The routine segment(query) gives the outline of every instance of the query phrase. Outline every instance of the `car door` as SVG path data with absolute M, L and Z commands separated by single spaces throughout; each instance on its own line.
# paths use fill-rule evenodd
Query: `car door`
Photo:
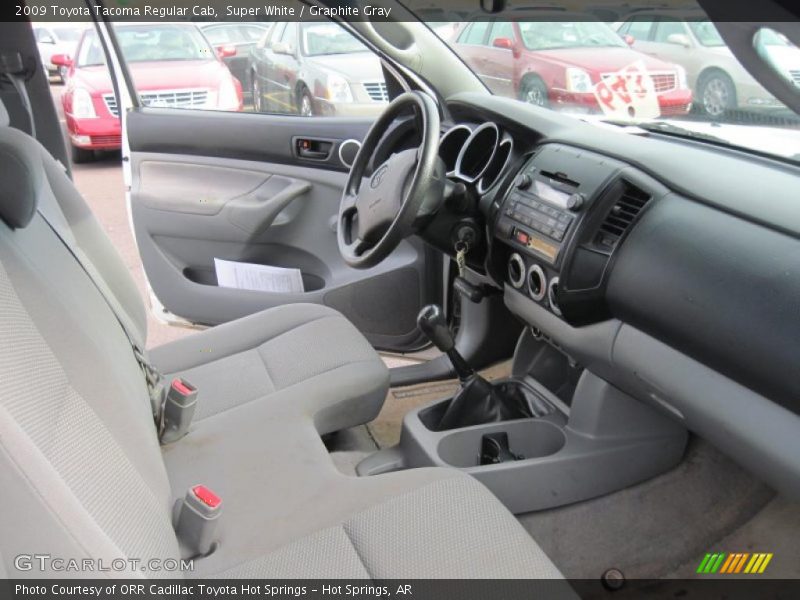
M 266 112 L 281 112 L 276 104 L 271 101 L 276 89 L 275 82 L 276 57 L 273 51 L 273 45 L 280 40 L 286 26 L 284 22 L 274 24 L 268 33 L 256 46 L 253 51 L 250 68 L 251 72 L 250 77 L 252 89 L 253 102 L 259 101 L 255 106 L 257 111 Z
M 462 30 L 457 39 L 456 46 L 456 50 L 459 55 L 467 64 L 484 82 L 494 93 L 494 81 L 487 73 L 488 60 L 486 54 L 486 42 L 488 38 L 491 23 L 486 21 L 476 21 L 469 24 Z
M 631 47 L 636 50 L 650 55 L 654 55 L 656 49 L 653 45 L 653 38 L 656 22 L 654 16 L 649 19 L 633 19 L 625 23 L 620 27 L 619 32 L 621 36 L 630 36 L 632 43 Z
M 338 252 L 336 233 L 338 207 L 352 154 L 372 123 L 373 117 L 304 117 L 282 114 L 256 114 L 248 105 L 243 112 L 135 106 L 123 115 L 129 149 L 122 152 L 130 165 L 130 211 L 137 244 L 149 285 L 167 316 L 203 325 L 215 325 L 271 307 L 300 302 L 323 304 L 340 310 L 380 349 L 403 351 L 419 348 L 425 343 L 416 326 L 416 315 L 424 303 L 441 300 L 442 256 L 415 239 L 404 241 L 383 263 L 366 271 L 349 268 Z M 218 260 L 240 265 L 255 265 L 299 270 L 303 289 L 288 291 L 260 291 L 220 285 Z M 186 59 L 180 69 L 208 70 L 209 65 L 194 65 Z M 126 63 L 136 81 L 137 62 Z M 125 63 L 125 46 L 117 59 Z M 198 89 L 199 81 L 186 84 Z
M 277 111 L 293 114 L 297 112 L 297 104 L 294 92 L 300 64 L 298 45 L 298 22 L 288 22 L 279 40 L 273 44 L 272 50 L 273 58 L 273 70 L 271 80 L 273 88 L 271 99 Z
M 487 82 L 491 81 L 490 87 L 495 94 L 513 98 L 517 96 L 514 86 L 514 74 L 516 61 L 515 57 L 517 40 L 513 23 L 506 21 L 493 22 L 485 49 L 484 77 Z M 511 47 L 499 47 L 500 42 L 504 44 L 510 41 Z
M 671 63 L 684 64 L 690 57 L 693 50 L 689 32 L 684 22 L 665 19 L 661 18 L 657 21 L 652 32 L 652 41 L 646 42 L 647 53 Z

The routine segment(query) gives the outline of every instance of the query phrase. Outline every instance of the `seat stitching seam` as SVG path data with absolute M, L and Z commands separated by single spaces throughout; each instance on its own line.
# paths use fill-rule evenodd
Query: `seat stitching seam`
M 249 404 L 266 399 L 275 394 L 289 390 L 294 387 L 313 380 L 321 376 L 346 367 L 363 363 L 372 363 L 372 360 L 361 360 L 359 361 L 353 361 L 318 374 L 312 377 L 279 389 L 276 388 L 272 393 L 256 397 L 241 403 L 237 404 L 226 409 L 206 416 L 200 419 L 193 419 L 195 423 L 208 419 Z
M 365 571 L 371 580 L 375 579 L 374 578 L 373 574 L 368 567 L 362 555 L 359 551 L 348 529 L 348 522 L 342 522 L 341 527 L 343 532 L 350 544 L 359 561 L 362 565 Z
M 176 373 L 199 367 L 205 366 L 214 362 L 240 354 L 252 350 L 258 350 L 266 344 L 278 338 L 301 328 L 312 323 L 325 319 L 334 318 L 344 318 L 339 315 L 324 315 L 299 324 L 279 333 L 274 336 L 267 339 L 255 342 L 254 345 L 235 349 L 215 357 L 211 360 L 207 362 L 191 362 L 169 372 Z M 178 340 L 174 342 L 179 344 L 184 340 Z M 214 327 L 206 331 L 213 331 Z M 189 351 L 193 350 L 189 347 Z

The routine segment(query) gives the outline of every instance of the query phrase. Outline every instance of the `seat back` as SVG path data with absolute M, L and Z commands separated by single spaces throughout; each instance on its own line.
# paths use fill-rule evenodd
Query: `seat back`
M 154 429 L 146 385 L 127 338 L 105 299 L 36 209 L 64 220 L 144 339 L 146 312 L 126 267 L 64 171 L 36 140 L 4 124 L 5 111 L 0 108 L 0 483 L 4 506 L 0 513 L 0 556 L 9 577 L 87 575 L 57 570 L 62 563 L 50 563 L 43 574 L 36 562 L 30 571 L 17 569 L 31 563 L 15 559 L 20 555 L 47 554 L 60 559 L 94 559 L 113 566 L 114 575 L 142 576 L 177 575 L 132 564 L 128 559 L 176 559 L 180 554 L 171 522 L 172 495 Z

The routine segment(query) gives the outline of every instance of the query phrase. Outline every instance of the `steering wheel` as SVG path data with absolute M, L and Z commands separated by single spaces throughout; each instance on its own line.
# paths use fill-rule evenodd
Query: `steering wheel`
M 415 233 L 425 218 L 434 214 L 442 201 L 446 177 L 444 164 L 438 156 L 440 122 L 438 108 L 430 95 L 415 91 L 402 94 L 393 100 L 370 128 L 351 167 L 339 208 L 337 238 L 339 250 L 346 263 L 354 268 L 365 269 L 376 265 L 384 259 L 406 238 Z M 367 177 L 367 170 L 374 156 L 380 141 L 395 119 L 410 107 L 414 109 L 421 132 L 420 147 L 394 153 Z

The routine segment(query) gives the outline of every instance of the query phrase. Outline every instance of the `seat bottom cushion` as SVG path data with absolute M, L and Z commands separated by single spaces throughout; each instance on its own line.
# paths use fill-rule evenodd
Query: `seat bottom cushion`
M 381 359 L 358 330 L 341 314 L 330 308 L 308 304 L 291 304 L 263 311 L 162 346 L 151 351 L 151 359 L 155 366 L 169 378 L 182 376 L 199 388 L 198 406 L 194 419 L 199 421 L 254 401 L 269 401 L 277 392 L 290 391 L 298 409 L 313 415 L 321 434 L 367 422 L 380 410 L 388 385 L 388 371 Z
M 441 470 L 441 478 L 349 516 L 337 525 L 315 532 L 268 554 L 214 574 L 218 578 L 255 578 L 262 579 L 285 578 L 457 579 L 474 578 L 510 579 L 563 579 L 556 567 L 513 517 L 485 487 L 471 477 Z

